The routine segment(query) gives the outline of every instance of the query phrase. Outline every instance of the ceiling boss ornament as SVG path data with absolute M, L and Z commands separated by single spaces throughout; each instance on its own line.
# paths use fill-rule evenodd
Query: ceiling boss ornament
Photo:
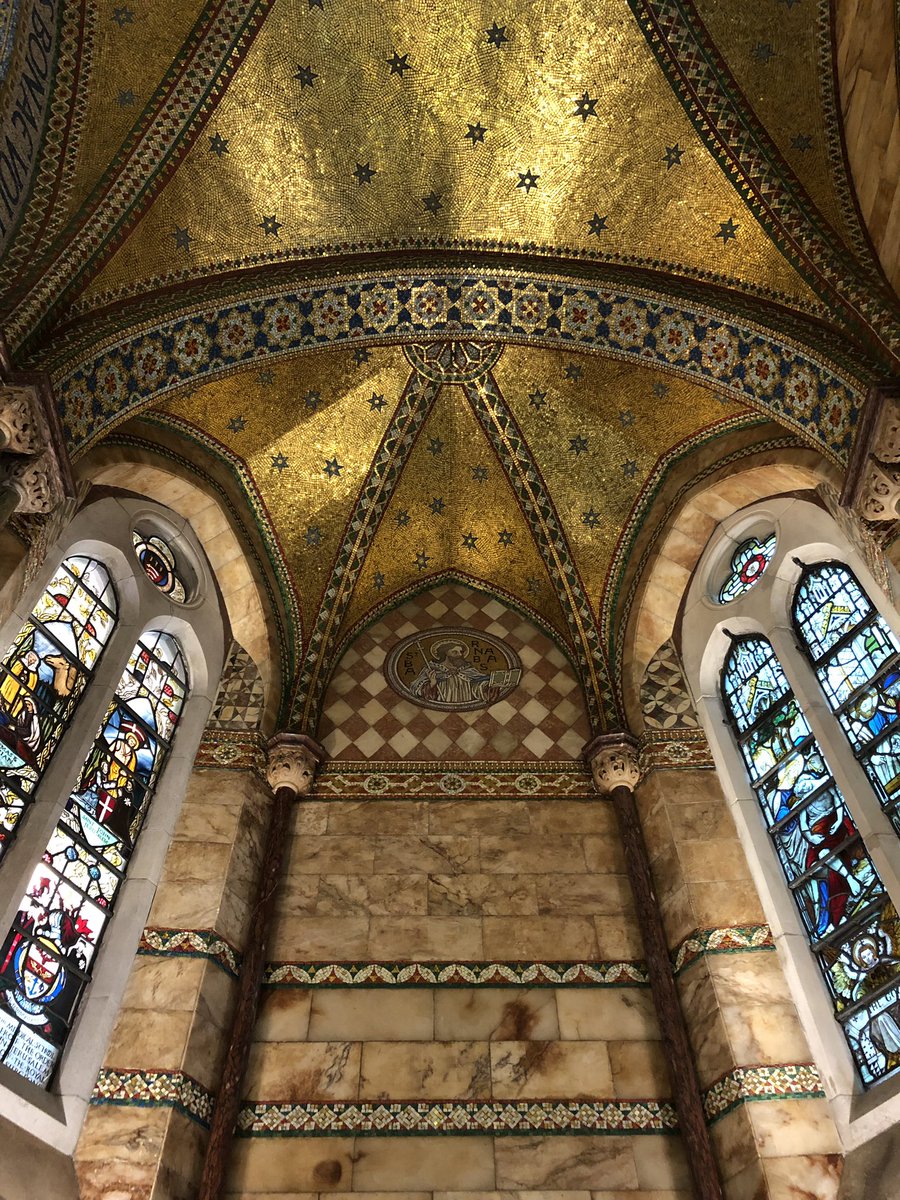
M 388 656 L 386 674 L 391 687 L 403 697 L 422 707 L 448 711 L 463 711 L 487 708 L 510 694 L 521 680 L 522 668 L 517 655 L 499 639 L 487 634 L 463 628 L 443 628 L 426 633 L 417 633 L 401 641 Z

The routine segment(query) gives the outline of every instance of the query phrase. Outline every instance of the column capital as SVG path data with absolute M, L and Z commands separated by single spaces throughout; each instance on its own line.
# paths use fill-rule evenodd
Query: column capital
M 36 458 L 11 456 L 0 464 L 0 478 L 15 488 L 19 496 L 18 512 L 26 513 L 50 514 L 65 497 L 64 483 L 59 471 L 57 458 L 49 447 Z
M 641 773 L 637 751 L 637 740 L 625 731 L 600 734 L 585 747 L 584 758 L 590 765 L 595 786 L 601 795 L 609 795 L 616 787 L 623 786 L 633 790 L 639 782 Z
M 32 456 L 37 455 L 46 445 L 48 440 L 42 417 L 37 391 L 34 387 L 17 386 L 0 382 L 0 447 L 7 453 Z
M 311 791 L 317 768 L 326 755 L 320 745 L 307 735 L 281 732 L 271 739 L 268 746 L 267 780 L 273 791 L 283 788 L 291 789 L 297 797 L 306 795 Z

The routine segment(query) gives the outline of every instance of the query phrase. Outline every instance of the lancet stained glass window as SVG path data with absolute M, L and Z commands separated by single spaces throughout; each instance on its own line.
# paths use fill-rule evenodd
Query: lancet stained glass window
M 900 921 L 821 751 L 770 643 L 758 635 L 735 639 L 723 667 L 722 692 L 734 732 L 767 829 L 814 954 L 820 966 L 862 1080 L 867 1087 L 900 1067 Z
M 851 571 L 841 564 L 831 562 L 805 568 L 796 590 L 793 609 L 794 624 L 809 654 L 826 699 L 845 732 L 878 797 L 899 835 L 900 829 L 900 641 L 875 608 Z
M 0 856 L 11 842 L 21 816 L 31 800 L 35 788 L 76 707 L 91 674 L 115 626 L 117 606 L 114 589 L 104 565 L 87 556 L 71 556 L 60 564 L 0 665 Z
M 775 532 L 765 537 L 751 536 L 738 546 L 731 560 L 731 572 L 719 588 L 718 599 L 720 603 L 728 603 L 750 590 L 759 580 L 774 556 L 777 540 Z
M 0 949 L 0 1061 L 42 1087 L 49 1083 L 72 1024 L 146 814 L 152 791 L 165 761 L 187 693 L 186 665 L 177 642 L 165 632 L 147 631 L 136 644 L 78 780 L 41 859 L 34 870 L 16 918 Z

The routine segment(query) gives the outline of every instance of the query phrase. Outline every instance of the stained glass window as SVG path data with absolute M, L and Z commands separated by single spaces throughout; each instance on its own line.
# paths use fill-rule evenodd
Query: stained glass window
M 174 551 L 165 539 L 156 534 L 145 534 L 135 530 L 132 535 L 135 551 L 145 574 L 156 587 L 171 599 L 179 603 L 184 603 L 187 598 L 187 589 L 178 568 Z
M 822 752 L 798 704 L 770 643 L 760 636 L 735 638 L 723 668 L 722 690 L 726 708 L 771 840 L 862 1079 L 867 1087 L 900 1067 L 900 923 Z
M 38 782 L 75 709 L 101 653 L 116 624 L 116 597 L 108 573 L 99 561 L 85 556 L 65 558 L 47 585 L 27 621 L 0 663 L 0 855 L 7 849 Z
M 110 917 L 148 808 L 150 797 L 167 755 L 187 693 L 186 667 L 177 642 L 165 632 L 147 631 L 135 646 L 78 780 L 41 859 L 34 870 L 16 918 L 0 950 L 0 1062 L 42 1087 L 49 1083 L 91 974 L 94 959 Z
M 900 834 L 900 641 L 877 611 L 851 571 L 839 563 L 824 563 L 804 569 L 796 591 L 793 612 L 795 625 L 812 660 L 825 697 L 846 734 L 883 807 Z
M 774 532 L 764 538 L 753 535 L 739 545 L 731 560 L 731 572 L 720 587 L 718 598 L 720 603 L 727 603 L 750 590 L 757 582 L 771 561 L 776 549 L 776 535 Z

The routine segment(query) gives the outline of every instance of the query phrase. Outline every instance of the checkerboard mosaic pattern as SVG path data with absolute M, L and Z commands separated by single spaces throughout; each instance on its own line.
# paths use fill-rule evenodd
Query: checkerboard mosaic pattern
M 209 728 L 241 730 L 258 730 L 264 712 L 265 698 L 262 680 L 256 664 L 247 652 L 237 642 L 233 642 L 226 662 L 209 722 Z
M 550 639 L 526 619 L 498 601 L 460 585 L 442 585 L 405 603 L 360 635 L 343 656 L 327 690 L 318 737 L 330 759 L 358 761 L 435 760 L 537 761 L 549 758 L 564 760 L 577 759 L 591 736 L 580 686 L 571 665 Z M 388 684 L 383 667 L 392 646 L 408 635 L 444 627 L 466 627 L 500 637 L 522 660 L 522 682 L 508 697 L 487 709 L 465 712 L 443 712 L 422 708 L 400 697 Z

